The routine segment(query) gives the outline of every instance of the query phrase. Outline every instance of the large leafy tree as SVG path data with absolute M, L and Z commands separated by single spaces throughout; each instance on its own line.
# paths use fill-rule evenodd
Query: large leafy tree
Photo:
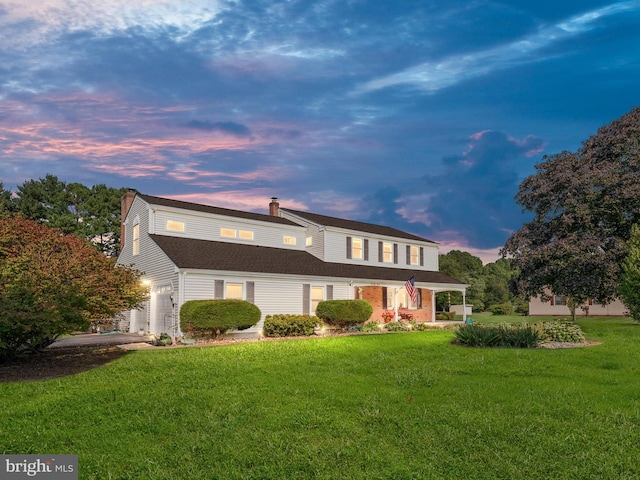
M 591 297 L 605 304 L 617 295 L 621 263 L 625 255 L 625 242 L 629 237 L 632 225 L 640 220 L 640 106 L 600 130 L 586 141 L 577 152 L 565 152 L 545 157 L 536 167 L 536 174 L 522 181 L 516 200 L 525 210 L 533 213 L 533 219 L 511 235 L 502 251 L 505 256 L 512 257 L 519 274 L 514 280 L 513 285 L 519 293 L 529 296 L 540 296 L 546 300 L 551 293 L 566 296 L 575 316 L 575 307 Z
M 0 360 L 12 357 L 20 351 L 41 349 L 51 343 L 62 334 L 87 329 L 91 324 L 137 306 L 146 298 L 146 291 L 140 281 L 141 272 L 122 266 L 115 266 L 115 260 L 105 256 L 84 239 L 72 234 L 65 235 L 62 231 L 19 216 L 8 216 L 0 220 Z
M 631 315 L 636 321 L 640 321 L 640 225 L 636 224 L 632 228 L 630 237 L 627 243 L 627 255 L 622 264 L 622 273 L 620 278 L 619 295 L 629 310 Z
M 485 281 L 483 277 L 483 265 L 481 259 L 470 254 L 459 250 L 453 250 L 439 257 L 439 270 L 465 283 L 469 284 L 466 295 L 466 303 L 472 305 L 475 310 L 484 310 L 484 298 Z M 436 305 L 439 310 L 446 310 L 450 304 L 462 304 L 462 294 L 459 292 L 443 292 L 436 295 Z
M 65 233 L 74 233 L 91 240 L 96 247 L 108 256 L 117 256 L 120 240 L 120 200 L 126 189 L 117 189 L 101 184 L 88 187 L 79 183 L 65 183 L 49 173 L 45 178 L 27 181 L 18 187 L 15 197 L 9 196 L 7 210 L 20 212 L 25 217 L 45 223 L 49 226 L 61 229 Z

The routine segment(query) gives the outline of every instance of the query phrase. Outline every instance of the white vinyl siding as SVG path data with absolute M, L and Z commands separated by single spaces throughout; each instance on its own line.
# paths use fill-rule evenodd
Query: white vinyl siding
M 172 236 L 184 236 L 183 232 L 174 232 L 166 229 L 167 220 L 183 222 L 188 230 L 188 238 L 206 240 L 227 241 L 237 243 L 249 243 L 270 247 L 283 248 L 283 235 L 295 237 L 296 245 L 285 245 L 284 248 L 304 249 L 306 235 L 305 228 L 301 226 L 287 225 L 263 221 L 224 216 L 158 206 L 154 206 L 154 219 L 148 232 Z M 155 231 L 153 224 L 160 226 L 160 231 Z

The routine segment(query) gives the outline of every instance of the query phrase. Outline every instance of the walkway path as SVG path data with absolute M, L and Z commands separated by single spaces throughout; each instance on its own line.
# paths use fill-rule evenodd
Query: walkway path
M 144 342 L 148 341 L 147 337 L 136 334 L 122 333 L 105 333 L 97 334 L 84 334 L 63 338 L 58 340 L 47 348 L 62 348 L 86 346 L 113 345 L 119 345 Z

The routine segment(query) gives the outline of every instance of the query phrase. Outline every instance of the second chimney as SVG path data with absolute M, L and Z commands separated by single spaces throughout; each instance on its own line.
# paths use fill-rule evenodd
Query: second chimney
M 269 206 L 269 215 L 272 216 L 279 216 L 279 204 L 277 201 L 277 197 L 272 197 Z

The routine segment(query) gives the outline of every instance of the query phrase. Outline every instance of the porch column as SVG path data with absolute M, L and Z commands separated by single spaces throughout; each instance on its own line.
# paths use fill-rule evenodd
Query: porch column
M 394 287 L 394 321 L 398 321 L 399 317 L 398 316 L 398 303 L 397 299 L 398 295 L 398 288 L 396 287 Z
M 436 319 L 436 315 L 435 313 L 436 307 L 435 290 L 431 290 L 431 304 L 432 308 L 431 315 L 431 322 L 434 323 L 435 323 Z
M 463 322 L 466 324 L 467 317 L 466 312 L 466 289 L 462 291 L 463 299 Z

